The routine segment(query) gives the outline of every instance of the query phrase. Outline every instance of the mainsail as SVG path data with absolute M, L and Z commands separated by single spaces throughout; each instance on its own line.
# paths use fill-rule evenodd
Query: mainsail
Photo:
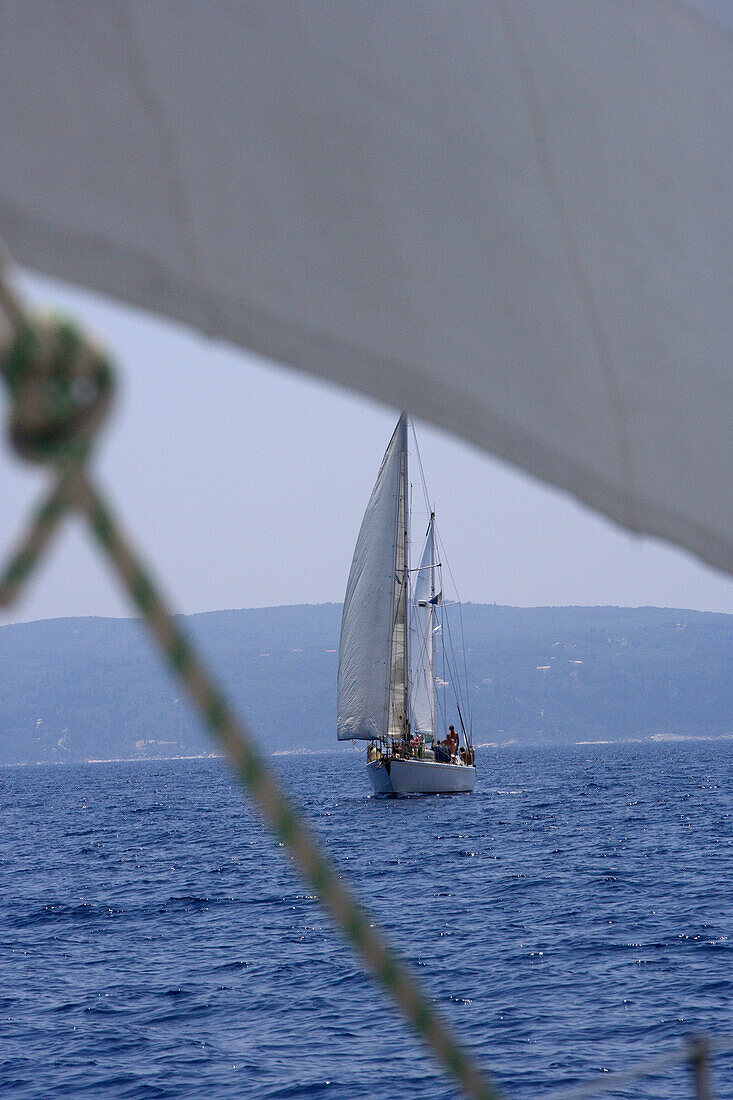
M 339 740 L 383 738 L 393 728 L 395 720 L 405 714 L 407 641 L 406 636 L 407 608 L 404 564 L 406 560 L 406 449 L 407 419 L 402 415 L 386 452 L 359 532 L 344 599 L 339 654 L 337 735 Z
M 409 514 L 407 471 L 407 417 L 403 414 L 396 429 L 401 433 L 402 460 L 397 515 L 397 530 L 396 555 L 393 579 L 395 594 L 391 650 L 390 703 L 388 734 L 393 737 L 401 737 L 405 734 L 409 718 L 408 610 Z
M 435 734 L 435 654 L 436 610 L 441 598 L 441 592 L 436 590 L 436 570 L 434 524 L 434 515 L 431 515 L 424 548 L 417 574 L 412 605 L 410 654 L 411 658 L 411 708 L 413 733 Z

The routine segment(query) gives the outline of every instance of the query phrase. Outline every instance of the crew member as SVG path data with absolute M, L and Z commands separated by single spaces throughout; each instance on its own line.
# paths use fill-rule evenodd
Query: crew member
M 448 734 L 446 739 L 446 743 L 452 756 L 457 755 L 459 744 L 459 739 L 453 725 L 450 725 Z

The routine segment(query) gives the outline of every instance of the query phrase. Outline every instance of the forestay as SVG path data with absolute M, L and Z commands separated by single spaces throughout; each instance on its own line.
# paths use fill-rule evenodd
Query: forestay
M 354 553 L 343 605 L 338 672 L 337 735 L 339 740 L 384 738 L 388 729 L 392 677 L 391 644 L 395 619 L 395 602 L 399 588 L 396 584 L 399 537 L 398 522 L 402 492 L 405 436 L 405 416 L 398 423 L 385 455 L 362 522 Z
M 446 4 L 359 0 L 349 3 L 124 3 L 90 4 L 37 0 L 0 5 L 0 233 L 22 264 L 117 295 L 278 359 L 345 383 L 442 425 L 585 500 L 630 528 L 664 536 L 733 571 L 733 434 L 731 209 L 733 37 L 726 27 L 680 3 L 579 0 L 541 4 L 528 0 Z

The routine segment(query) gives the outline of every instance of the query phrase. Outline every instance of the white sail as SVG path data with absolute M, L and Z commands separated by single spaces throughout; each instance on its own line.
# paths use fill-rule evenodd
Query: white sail
M 169 315 L 222 338 L 407 408 L 565 489 L 631 529 L 666 536 L 733 573 L 731 308 L 733 267 L 730 262 L 733 37 L 717 3 L 633 3 L 592 0 L 486 2 L 475 4 L 397 4 L 390 0 L 295 4 L 241 2 L 71 3 L 3 3 L 0 49 L 0 235 L 22 264 Z
M 434 519 L 432 515 L 414 587 L 411 621 L 411 704 L 413 733 L 435 734 L 435 648 L 436 608 L 442 594 L 436 590 L 435 564 Z
M 337 736 L 339 740 L 384 738 L 390 724 L 390 701 L 394 679 L 392 672 L 392 646 L 400 586 L 396 583 L 398 547 L 404 547 L 404 533 L 399 531 L 399 517 L 404 508 L 404 482 L 406 419 L 402 416 L 388 447 L 363 519 L 353 558 L 344 601 L 339 652 Z
M 391 647 L 391 666 L 388 735 L 400 738 L 405 735 L 409 720 L 408 593 L 408 577 L 409 511 L 407 481 L 407 417 L 402 415 L 397 430 L 401 436 L 401 449 L 402 457 L 397 515 L 397 532 L 396 555 L 394 570 L 394 610 Z

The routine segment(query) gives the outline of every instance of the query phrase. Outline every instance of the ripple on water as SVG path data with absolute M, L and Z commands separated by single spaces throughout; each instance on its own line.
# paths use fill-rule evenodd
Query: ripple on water
M 218 762 L 0 770 L 0 927 L 5 976 L 0 998 L 0 1088 L 17 1098 L 83 1094 L 105 1097 L 329 1097 L 438 1100 L 452 1094 L 433 1064 L 361 969 Z M 541 1095 L 678 1044 L 693 1031 L 732 1028 L 733 744 L 596 746 L 563 751 L 482 749 L 478 790 L 468 798 L 384 800 L 369 797 L 360 762 L 350 754 L 278 758 L 277 766 L 331 852 L 438 1004 L 503 1083 L 507 1096 Z M 689 1082 L 681 1071 L 626 1091 L 629 1097 L 687 1098 Z M 718 1095 L 733 1094 L 733 1057 L 714 1067 Z

